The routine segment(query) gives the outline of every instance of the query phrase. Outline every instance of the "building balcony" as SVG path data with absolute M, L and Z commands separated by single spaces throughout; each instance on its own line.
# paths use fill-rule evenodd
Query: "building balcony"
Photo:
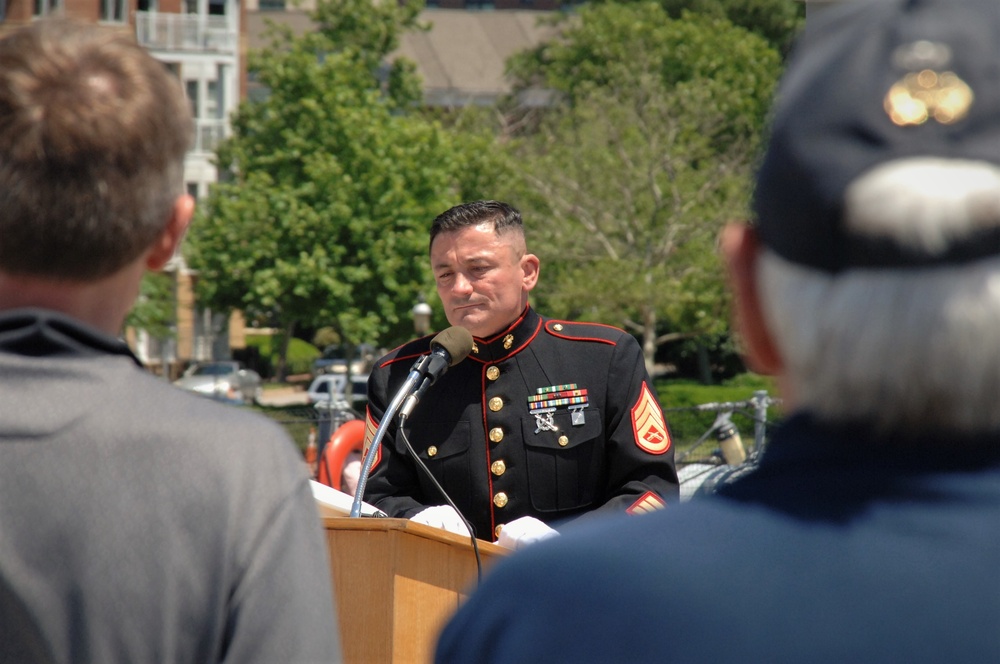
M 195 143 L 191 151 L 197 153 L 206 153 L 213 152 L 220 141 L 226 137 L 229 132 L 228 123 L 222 119 L 196 119 L 195 124 Z
M 237 26 L 226 16 L 208 16 L 197 14 L 179 14 L 152 12 L 136 12 L 136 35 L 138 43 L 147 49 L 203 53 L 234 54 L 238 51 L 239 37 Z

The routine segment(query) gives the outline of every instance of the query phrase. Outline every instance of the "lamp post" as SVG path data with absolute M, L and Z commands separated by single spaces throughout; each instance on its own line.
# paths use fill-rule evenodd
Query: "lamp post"
M 429 333 L 430 329 L 430 323 L 432 312 L 430 305 L 425 302 L 423 296 L 420 296 L 419 300 L 412 310 L 413 323 L 415 332 L 418 336 L 423 336 Z

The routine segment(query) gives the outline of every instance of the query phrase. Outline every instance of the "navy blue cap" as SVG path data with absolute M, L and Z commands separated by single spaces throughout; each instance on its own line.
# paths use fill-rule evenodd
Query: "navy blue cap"
M 811 18 L 797 45 L 776 97 L 768 148 L 758 174 L 754 200 L 759 235 L 766 246 L 792 262 L 830 272 L 856 268 L 922 267 L 960 263 L 1000 254 L 1000 86 L 1000 0 L 848 0 Z M 974 221 L 946 231 L 944 241 L 926 243 L 901 241 L 895 232 L 846 222 L 859 212 L 848 205 L 849 189 L 886 165 L 900 163 L 964 164 L 996 171 L 995 187 L 988 175 L 969 205 Z M 915 195 L 913 210 L 926 209 Z M 938 223 L 932 214 L 921 223 Z M 884 210 L 868 211 L 869 216 L 881 215 Z

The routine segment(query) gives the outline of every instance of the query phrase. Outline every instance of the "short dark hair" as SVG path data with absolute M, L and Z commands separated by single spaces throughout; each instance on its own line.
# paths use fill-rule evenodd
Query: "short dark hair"
M 499 201 L 489 200 L 481 200 L 455 206 L 438 215 L 434 220 L 431 227 L 429 244 L 433 244 L 434 239 L 441 233 L 455 231 L 462 228 L 485 222 L 492 222 L 497 235 L 512 229 L 516 230 L 523 235 L 523 224 L 521 213 L 511 205 Z

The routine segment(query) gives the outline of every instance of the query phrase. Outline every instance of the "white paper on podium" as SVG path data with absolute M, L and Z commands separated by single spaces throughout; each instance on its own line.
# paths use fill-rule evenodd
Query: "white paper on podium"
M 321 507 L 321 512 L 327 515 L 340 516 L 350 516 L 354 500 L 353 496 L 329 486 L 313 480 L 309 480 L 314 498 Z M 387 517 L 387 514 L 370 504 L 362 501 L 361 508 L 361 516 L 370 517 Z

